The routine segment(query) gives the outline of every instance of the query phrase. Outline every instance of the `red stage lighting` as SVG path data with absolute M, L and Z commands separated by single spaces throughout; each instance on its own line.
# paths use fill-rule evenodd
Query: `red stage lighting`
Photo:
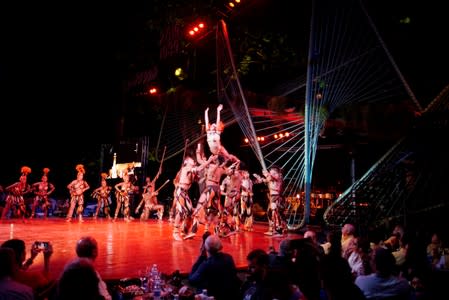
M 158 92 L 158 91 L 157 87 L 150 87 L 149 89 L 149 93 L 152 95 L 156 95 Z
M 201 21 L 195 21 L 197 22 L 193 22 L 189 27 L 188 25 L 188 34 L 190 38 L 195 38 L 199 36 L 204 36 L 202 35 L 206 33 L 206 26 L 205 22 Z

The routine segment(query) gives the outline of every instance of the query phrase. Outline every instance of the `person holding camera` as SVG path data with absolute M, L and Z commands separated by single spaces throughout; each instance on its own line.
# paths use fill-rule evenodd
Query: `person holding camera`
M 18 266 L 15 259 L 15 254 L 13 250 L 9 248 L 0 248 L 0 299 L 32 300 L 34 297 L 32 290 L 30 287 L 16 281 L 13 278 L 15 274 L 18 270 Z
M 24 241 L 19 239 L 11 239 L 4 242 L 1 246 L 1 248 L 11 248 L 14 252 L 16 261 L 20 268 L 16 273 L 13 279 L 32 288 L 36 299 L 44 299 L 51 290 L 55 283 L 55 281 L 50 278 L 50 258 L 53 252 L 52 246 L 50 242 L 34 242 L 31 248 L 31 256 L 26 260 L 26 246 Z M 28 268 L 33 264 L 34 260 L 42 251 L 44 259 L 44 266 L 42 271 L 32 271 Z

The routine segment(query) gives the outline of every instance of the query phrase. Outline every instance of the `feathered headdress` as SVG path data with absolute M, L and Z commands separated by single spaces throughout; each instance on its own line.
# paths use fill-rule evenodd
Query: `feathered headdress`
M 82 173 L 84 174 L 85 172 L 84 165 L 80 164 L 79 163 L 76 167 L 76 171 L 77 169 L 78 173 Z
M 23 166 L 21 169 L 21 171 L 22 175 L 26 176 L 31 173 L 31 168 L 26 166 Z
M 48 168 L 44 168 L 43 171 L 43 175 L 46 176 L 47 176 L 50 171 L 50 169 Z
M 106 180 L 108 176 L 108 174 L 103 172 L 102 174 L 101 172 L 101 178 L 104 180 Z

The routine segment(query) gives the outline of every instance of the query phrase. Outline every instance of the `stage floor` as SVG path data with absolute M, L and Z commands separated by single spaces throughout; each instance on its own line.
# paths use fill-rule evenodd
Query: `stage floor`
M 48 241 L 52 243 L 54 252 L 51 258 L 51 278 L 57 278 L 68 261 L 76 257 L 75 248 L 76 242 L 81 236 L 88 235 L 93 236 L 99 243 L 99 255 L 95 263 L 98 270 L 105 280 L 137 277 L 138 271 L 157 262 L 161 271 L 168 274 L 178 270 L 182 273 L 188 273 L 191 267 L 198 257 L 204 228 L 200 226 L 197 237 L 189 240 L 175 241 L 172 237 L 172 224 L 167 221 L 149 220 L 145 222 L 134 220 L 128 223 L 122 220 L 114 222 L 103 219 L 94 220 L 85 217 L 83 224 L 74 220 L 68 223 L 62 218 L 50 218 L 46 220 L 40 219 L 26 220 L 25 223 L 18 219 L 0 220 L 0 242 L 3 243 L 6 239 L 16 238 L 24 240 L 27 246 L 27 259 L 30 254 L 30 248 L 34 241 Z M 299 235 L 290 233 L 281 237 L 270 237 L 263 234 L 267 229 L 267 224 L 255 224 L 253 232 L 242 232 L 223 239 L 223 250 L 233 256 L 237 267 L 242 268 L 246 266 L 246 255 L 252 250 L 258 248 L 268 250 L 270 246 L 277 249 L 281 240 L 287 237 L 298 239 Z M 40 253 L 30 269 L 42 269 L 43 258 Z

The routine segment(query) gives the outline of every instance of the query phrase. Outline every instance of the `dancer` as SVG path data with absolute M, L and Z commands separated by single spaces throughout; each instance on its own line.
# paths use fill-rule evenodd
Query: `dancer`
M 240 230 L 239 208 L 241 195 L 242 177 L 239 168 L 239 163 L 234 163 L 227 171 L 227 176 L 223 180 L 220 187 L 222 195 L 226 196 L 225 197 L 224 206 L 223 211 L 221 216 L 220 231 L 220 236 L 227 236 Z
M 55 186 L 51 183 L 48 182 L 48 174 L 51 170 L 48 168 L 43 168 L 43 175 L 40 182 L 34 183 L 31 187 L 35 194 L 35 196 L 32 208 L 32 212 L 30 218 L 34 218 L 35 214 L 36 207 L 40 206 L 43 211 L 45 220 L 47 218 L 48 208 L 50 205 L 49 199 L 49 195 L 55 190 Z
M 124 219 L 127 223 L 133 219 L 130 215 L 130 207 L 129 209 L 130 201 L 130 195 L 134 192 L 135 186 L 130 182 L 129 175 L 125 172 L 122 177 L 123 181 L 115 185 L 117 203 L 115 212 L 114 221 L 116 221 L 119 213 L 123 206 L 123 213 Z
M 5 189 L 8 194 L 5 201 L 5 206 L 2 213 L 2 219 L 6 218 L 6 217 L 10 210 L 12 211 L 11 217 L 16 217 L 14 216 L 25 218 L 26 210 L 24 199 L 24 195 L 31 191 L 31 187 L 27 182 L 27 175 L 31 173 L 31 168 L 25 166 L 21 167 L 21 174 L 19 181 L 9 186 Z
M 195 162 L 192 158 L 187 156 L 184 161 L 181 169 L 179 172 L 179 180 L 176 185 L 175 197 L 174 201 L 175 211 L 174 223 L 173 238 L 178 241 L 182 240 L 181 235 L 183 235 L 187 238 L 195 236 L 196 229 L 192 219 L 193 207 L 189 194 L 189 190 L 197 172 L 205 168 L 213 160 L 217 158 L 213 154 L 208 160 L 199 166 L 196 166 Z
M 152 181 L 149 175 L 146 179 L 146 184 L 144 188 L 141 201 L 135 211 L 136 215 L 138 213 L 142 205 L 144 205 L 144 208 L 140 216 L 140 220 L 143 221 L 148 220 L 150 213 L 155 210 L 157 211 L 158 220 L 162 220 L 164 212 L 164 206 L 158 203 L 157 195 L 160 188 L 156 191 L 155 188 L 155 183 L 161 172 L 159 172 Z M 164 185 L 168 182 L 166 181 Z
M 221 143 L 221 134 L 224 129 L 224 125 L 220 118 L 220 113 L 223 107 L 221 103 L 217 108 L 217 112 L 216 123 L 209 123 L 209 119 L 208 115 L 209 107 L 205 111 L 205 124 L 207 139 L 207 141 L 211 154 L 223 156 L 225 160 L 238 161 L 237 157 L 233 155 L 228 153 L 228 152 Z
M 243 229 L 247 231 L 253 231 L 253 214 L 252 210 L 253 202 L 253 183 L 247 170 L 241 170 L 242 178 L 241 188 L 240 209 L 240 219 L 243 224 Z
M 223 210 L 220 200 L 220 180 L 223 174 L 225 174 L 227 170 L 226 165 L 227 161 L 220 163 L 219 156 L 213 155 L 209 158 L 209 162 L 205 171 L 204 179 L 205 181 L 205 187 L 201 192 L 197 205 L 193 214 L 195 224 L 199 223 L 198 218 L 201 210 L 204 210 L 206 222 L 205 231 L 208 231 L 212 225 L 214 232 L 218 234 L 218 230 L 219 216 L 222 214 Z M 200 164 L 206 164 L 201 153 L 200 145 L 199 144 L 196 152 L 197 160 Z
M 101 186 L 97 188 L 93 191 L 91 195 L 93 198 L 97 199 L 97 206 L 96 211 L 93 218 L 96 219 L 98 216 L 101 209 L 103 213 L 107 219 L 111 219 L 110 212 L 110 206 L 109 208 L 110 200 L 110 193 L 112 189 L 111 187 L 107 185 L 107 181 L 106 180 L 109 174 L 105 173 L 101 173 Z
M 268 206 L 267 213 L 269 224 L 269 230 L 264 234 L 272 236 L 275 229 L 275 235 L 282 235 L 286 229 L 286 221 L 284 215 L 284 200 L 282 196 L 283 188 L 283 179 L 282 174 L 280 169 L 276 167 L 272 167 L 269 171 L 264 170 L 263 173 L 264 177 L 262 177 L 257 174 L 253 174 L 257 179 L 256 183 L 263 183 L 267 184 L 269 191 L 269 202 Z
M 83 164 L 79 164 L 76 166 L 77 174 L 77 178 L 70 183 L 67 187 L 69 189 L 71 197 L 70 201 L 70 205 L 66 219 L 67 223 L 71 221 L 75 206 L 77 206 L 76 212 L 79 218 L 79 222 L 83 222 L 82 214 L 84 207 L 83 208 L 84 202 L 84 192 L 88 190 L 90 187 L 89 185 L 84 179 L 85 170 Z

